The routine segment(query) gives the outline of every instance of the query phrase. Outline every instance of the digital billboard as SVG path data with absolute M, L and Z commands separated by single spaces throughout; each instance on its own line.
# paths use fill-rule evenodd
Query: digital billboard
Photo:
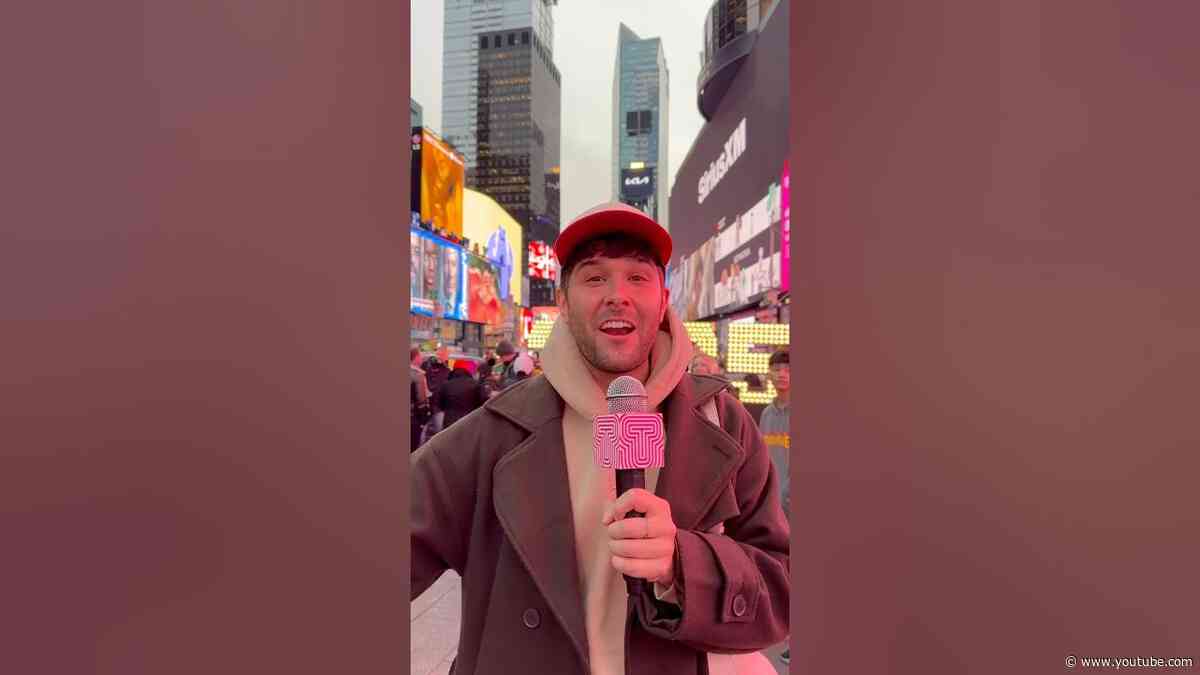
M 638 169 L 625 168 L 621 169 L 621 190 L 623 199 L 640 202 L 644 202 L 654 195 L 656 188 L 656 184 L 653 167 L 646 167 Z
M 556 280 L 558 272 L 559 264 L 551 246 L 543 241 L 531 241 L 529 245 L 528 258 L 529 262 L 528 275 L 531 279 L 539 279 Z
M 465 319 L 465 312 L 463 286 L 464 277 L 462 248 L 419 229 L 410 229 L 411 256 L 410 285 L 410 312 L 440 318 Z
M 501 206 L 490 197 L 475 190 L 465 188 L 463 206 L 463 236 L 470 240 L 472 249 L 477 242 L 481 252 L 496 265 L 501 274 L 500 294 L 502 300 L 509 300 L 519 305 L 523 304 L 522 277 L 520 271 L 521 255 L 524 245 L 523 233 L 520 224 Z
M 412 128 L 413 170 L 413 196 L 419 196 L 418 204 L 413 204 L 412 211 L 419 211 L 421 221 L 432 223 L 433 227 L 461 236 L 463 232 L 463 212 L 465 165 L 462 157 L 428 129 L 422 128 Z
M 688 223 L 688 227 L 673 227 L 672 285 L 684 288 L 688 299 L 679 299 L 685 319 L 704 319 L 736 309 L 767 289 L 782 287 L 784 258 L 782 228 L 782 200 L 781 174 L 787 156 L 789 132 L 788 3 L 780 3 L 773 18 L 763 26 L 753 46 L 676 172 L 669 202 L 669 223 Z M 711 293 L 707 305 L 704 294 Z
M 735 216 L 733 222 L 722 229 L 714 239 L 714 275 L 716 279 L 713 310 L 719 313 L 747 305 L 760 299 L 765 292 L 780 287 L 781 250 L 782 246 L 780 223 L 781 214 L 780 203 L 781 192 L 778 184 L 772 184 L 761 199 L 744 212 Z
M 504 324 L 504 310 L 499 295 L 499 280 L 495 267 L 485 259 L 474 255 L 466 255 L 467 297 L 466 320 L 498 327 Z

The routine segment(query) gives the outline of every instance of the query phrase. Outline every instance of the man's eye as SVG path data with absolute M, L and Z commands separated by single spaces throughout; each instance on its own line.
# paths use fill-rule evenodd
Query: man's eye
M 636 274 L 631 276 L 631 279 L 635 281 L 645 281 L 647 280 L 645 276 L 640 274 Z
M 589 276 L 586 280 L 589 282 L 603 281 L 603 277 L 598 275 Z

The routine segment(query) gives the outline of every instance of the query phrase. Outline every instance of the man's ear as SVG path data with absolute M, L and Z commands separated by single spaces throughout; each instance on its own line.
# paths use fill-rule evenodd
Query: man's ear
M 660 310 L 659 324 L 661 324 L 665 318 L 665 314 L 669 306 L 670 296 L 670 289 L 664 287 L 663 290 L 662 300 Z
M 555 291 L 556 305 L 560 312 L 564 311 L 564 306 L 566 302 L 566 292 L 564 287 L 560 285 Z

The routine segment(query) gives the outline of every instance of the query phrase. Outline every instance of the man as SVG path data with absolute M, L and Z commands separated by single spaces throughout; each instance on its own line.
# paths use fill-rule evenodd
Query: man
M 434 356 L 429 357 L 426 361 L 423 367 L 426 374 L 428 387 L 431 394 L 436 394 L 442 385 L 448 379 L 450 371 L 449 364 L 449 348 L 442 344 L 436 351 Z
M 518 352 L 510 341 L 504 340 L 497 345 L 496 354 L 500 359 L 499 366 L 497 378 L 497 391 L 502 390 L 519 380 L 514 367 L 515 362 Z
M 693 374 L 704 375 L 722 375 L 723 371 L 720 368 L 717 360 L 706 353 L 701 352 L 696 354 L 693 358 L 690 370 Z
M 785 514 L 790 514 L 790 434 L 789 419 L 790 379 L 789 348 L 785 346 L 775 351 L 768 360 L 768 378 L 776 390 L 776 398 L 761 412 L 760 427 L 781 485 L 781 500 Z M 790 663 L 790 648 L 781 654 L 781 659 L 786 663 Z
M 488 399 L 488 390 L 474 378 L 476 367 L 474 362 L 468 359 L 464 359 L 456 363 L 447 380 L 434 396 L 434 406 L 444 414 L 441 423 L 443 430 L 482 405 Z
M 668 305 L 662 276 L 672 248 L 668 233 L 644 213 L 619 203 L 588 210 L 564 229 L 553 246 L 563 267 L 557 298 L 560 315 L 541 353 L 544 374 L 512 386 L 423 446 L 412 459 L 411 592 L 415 599 L 448 568 L 463 576 L 463 617 L 455 668 L 468 673 L 530 672 L 653 675 L 775 672 L 759 651 L 787 636 L 790 588 L 788 527 L 779 504 L 777 479 L 765 445 L 745 410 L 725 392 L 723 380 L 684 374 L 692 353 L 684 326 Z M 666 467 L 646 471 L 646 487 L 616 495 L 614 470 L 598 468 L 592 456 L 592 417 L 607 412 L 605 393 L 613 378 L 627 374 L 644 382 L 649 406 L 664 416 Z M 644 593 L 628 598 L 622 573 L 648 581 Z
M 421 354 L 419 346 L 412 346 L 410 350 L 410 452 L 414 451 L 419 447 L 422 428 L 431 416 L 430 401 L 430 394 L 425 374 L 421 367 Z

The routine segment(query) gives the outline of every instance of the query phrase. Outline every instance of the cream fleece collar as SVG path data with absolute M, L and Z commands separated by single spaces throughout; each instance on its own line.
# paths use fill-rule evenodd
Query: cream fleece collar
M 566 317 L 560 314 L 542 351 L 543 374 L 569 407 L 589 419 L 597 415 L 607 413 L 606 394 L 595 381 L 589 371 L 567 324 Z M 650 355 L 651 372 L 645 384 L 649 406 L 654 409 L 673 391 L 682 377 L 692 356 L 692 345 L 685 328 L 673 310 L 669 306 Z

